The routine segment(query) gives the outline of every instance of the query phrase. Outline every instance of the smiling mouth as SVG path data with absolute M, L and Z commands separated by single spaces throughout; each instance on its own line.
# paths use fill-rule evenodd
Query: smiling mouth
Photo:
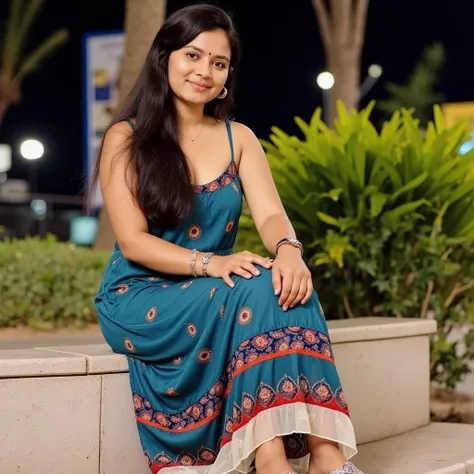
M 204 84 L 200 84 L 192 81 L 188 81 L 194 89 L 200 92 L 203 92 L 208 90 L 212 87 L 211 86 Z

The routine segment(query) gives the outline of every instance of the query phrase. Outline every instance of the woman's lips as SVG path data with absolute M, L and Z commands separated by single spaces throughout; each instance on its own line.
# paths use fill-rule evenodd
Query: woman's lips
M 199 92 L 204 92 L 211 88 L 211 86 L 205 84 L 193 82 L 194 81 L 188 81 L 195 90 Z

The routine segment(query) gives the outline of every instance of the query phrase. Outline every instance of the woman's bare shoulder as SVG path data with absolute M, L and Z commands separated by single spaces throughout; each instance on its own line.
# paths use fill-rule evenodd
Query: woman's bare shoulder
M 258 139 L 254 132 L 246 125 L 240 122 L 232 121 L 231 124 L 232 133 L 234 141 L 236 148 L 240 154 L 247 148 L 253 148 L 257 145 L 259 145 Z
M 112 125 L 105 134 L 102 151 L 102 160 L 100 161 L 111 162 L 115 159 L 124 156 L 123 152 L 128 150 L 128 143 L 133 131 L 130 125 L 127 121 L 121 121 Z
M 125 121 L 121 121 L 117 122 L 111 126 L 107 132 L 107 135 L 120 136 L 120 135 L 126 137 L 130 136 L 132 134 L 133 130 L 132 126 L 131 125 L 128 121 L 124 120 Z

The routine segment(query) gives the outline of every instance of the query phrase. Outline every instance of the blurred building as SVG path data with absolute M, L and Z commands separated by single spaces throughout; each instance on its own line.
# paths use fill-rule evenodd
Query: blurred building
M 11 237 L 19 238 L 37 235 L 43 237 L 50 233 L 55 235 L 61 241 L 71 241 L 79 245 L 92 245 L 97 231 L 97 219 L 95 215 L 89 216 L 85 215 L 82 197 L 39 194 L 31 194 L 27 181 L 19 180 L 9 180 L 0 185 L 0 239 Z

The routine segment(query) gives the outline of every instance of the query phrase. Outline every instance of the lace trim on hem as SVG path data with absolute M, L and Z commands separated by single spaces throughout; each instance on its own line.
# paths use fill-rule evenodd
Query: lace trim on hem
M 152 472 L 163 474 L 246 474 L 253 470 L 252 464 L 255 457 L 255 451 L 258 447 L 276 437 L 297 433 L 302 434 L 309 434 L 338 443 L 342 453 L 347 459 L 351 459 L 357 452 L 354 429 L 350 418 L 343 413 L 319 406 L 313 406 L 299 402 L 288 405 L 272 408 L 260 413 L 243 427 L 233 433 L 232 440 L 221 449 L 214 463 L 209 465 L 182 466 L 162 466 L 152 465 Z M 306 474 L 308 467 L 309 457 L 303 449 L 302 455 L 293 459 L 288 459 L 292 469 L 299 474 Z

